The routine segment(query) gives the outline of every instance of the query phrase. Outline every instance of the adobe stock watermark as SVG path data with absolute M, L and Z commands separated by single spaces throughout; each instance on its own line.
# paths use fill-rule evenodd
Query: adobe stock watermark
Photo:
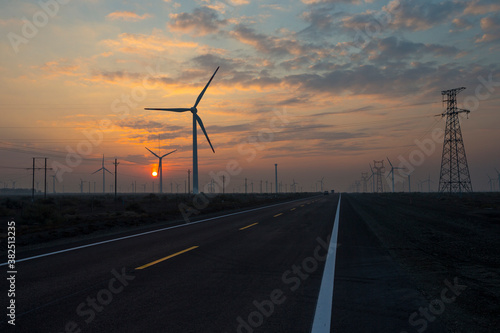
M 264 150 L 268 144 L 274 140 L 275 134 L 281 132 L 286 126 L 290 122 L 286 107 L 283 107 L 281 111 L 273 110 L 274 115 L 269 122 L 269 127 L 263 128 L 255 135 L 248 137 L 239 144 L 237 148 L 238 152 L 242 156 L 242 160 L 232 159 L 227 162 L 224 170 L 217 172 L 210 171 L 209 175 L 214 182 L 214 188 L 210 190 L 210 183 L 205 184 L 203 191 L 195 195 L 192 200 L 192 206 L 185 203 L 180 203 L 178 207 L 186 223 L 190 223 L 190 216 L 198 214 L 209 205 L 211 199 L 216 196 L 215 192 L 221 193 L 223 187 L 225 188 L 230 185 L 232 177 L 239 175 L 243 170 L 242 163 L 252 163 L 257 156 L 258 152 Z
M 109 279 L 106 287 L 99 290 L 96 294 L 87 296 L 87 298 L 77 306 L 75 311 L 79 319 L 76 321 L 71 320 L 65 324 L 62 332 L 67 333 L 81 333 L 84 326 L 89 325 L 94 321 L 98 314 L 102 313 L 105 309 L 108 306 L 112 303 L 115 297 L 123 291 L 125 287 L 129 286 L 129 282 L 134 280 L 135 276 L 126 272 L 126 268 L 122 268 L 120 273 L 114 269 L 110 273 L 114 276 Z
M 281 277 L 281 281 L 286 287 L 274 289 L 270 293 L 268 298 L 261 301 L 255 300 L 251 303 L 255 309 L 246 316 L 238 316 L 236 319 L 237 324 L 236 333 L 253 333 L 258 328 L 262 326 L 267 318 L 271 317 L 275 311 L 276 307 L 281 305 L 286 302 L 287 298 L 284 292 L 295 292 L 299 289 L 303 282 L 307 280 L 311 274 L 317 271 L 319 264 L 326 261 L 329 254 L 333 253 L 334 247 L 338 247 L 337 243 L 331 244 L 330 242 L 331 234 L 325 242 L 320 236 L 316 240 L 318 244 L 314 250 L 313 255 L 303 259 L 300 265 L 292 265 L 291 269 L 286 270 Z
M 457 297 L 468 287 L 460 284 L 457 277 L 454 277 L 453 284 L 448 280 L 444 281 L 445 286 L 441 291 L 439 297 L 431 301 L 427 307 L 420 307 L 418 311 L 412 313 L 409 317 L 408 322 L 413 329 L 420 333 L 426 331 L 430 323 L 434 322 L 438 316 L 442 315 L 446 309 L 446 305 L 455 302 Z M 413 331 L 402 331 L 399 333 L 409 333 Z
M 21 44 L 28 44 L 30 40 L 36 37 L 41 29 L 43 29 L 49 22 L 53 18 L 60 12 L 60 6 L 68 4 L 71 0 L 50 0 L 42 1 L 44 0 L 36 2 L 40 8 L 40 9 L 33 14 L 31 20 L 26 17 L 22 17 L 23 24 L 20 33 L 8 32 L 7 37 L 11 46 L 16 54 L 19 54 Z
M 51 166 L 55 173 L 57 180 L 61 182 L 65 173 L 71 173 L 76 168 L 82 164 L 84 158 L 89 156 L 93 153 L 95 148 L 99 146 L 104 141 L 104 133 L 109 130 L 114 126 L 113 121 L 109 118 L 103 118 L 98 123 L 95 129 L 87 130 L 83 130 L 82 133 L 85 138 L 74 147 L 67 145 L 65 148 L 67 152 L 64 163 L 57 161 L 53 161 Z M 152 90 L 158 88 L 158 82 L 155 78 L 160 72 L 159 59 L 154 70 L 150 65 L 145 68 L 148 74 L 143 77 L 140 85 L 134 86 L 128 94 L 123 94 L 111 102 L 110 111 L 116 115 L 119 120 L 124 120 L 129 116 L 132 109 L 138 107 L 139 103 L 144 101 L 148 95 L 148 90 Z

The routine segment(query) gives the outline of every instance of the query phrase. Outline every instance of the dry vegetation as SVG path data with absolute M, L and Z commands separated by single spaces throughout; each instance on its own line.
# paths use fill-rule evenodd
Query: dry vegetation
M 19 250 L 24 246 L 75 237 L 80 238 L 86 235 L 99 235 L 106 233 L 122 231 L 137 227 L 145 227 L 157 224 L 170 225 L 185 223 L 179 207 L 180 203 L 192 207 L 194 195 L 169 194 L 162 195 L 149 194 L 145 195 L 127 195 L 121 196 L 115 201 L 112 195 L 56 195 L 46 199 L 38 198 L 33 203 L 30 197 L 0 197 L 0 220 L 5 221 L 0 228 L 0 252 L 5 252 L 5 245 L 7 221 L 14 220 L 16 224 L 16 240 Z M 296 199 L 312 195 L 304 193 L 300 194 L 261 195 L 257 194 L 233 194 L 219 195 L 209 198 L 205 207 L 198 210 L 200 214 L 193 214 L 190 219 L 194 219 L 223 211 L 230 211 L 272 203 Z

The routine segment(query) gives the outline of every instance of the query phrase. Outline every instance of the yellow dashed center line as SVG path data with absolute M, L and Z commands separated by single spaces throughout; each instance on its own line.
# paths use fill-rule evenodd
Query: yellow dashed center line
M 304 205 L 299 206 L 302 207 L 304 207 Z
M 249 228 L 258 224 L 259 223 L 255 223 L 241 228 L 238 230 L 243 230 Z
M 291 211 L 297 210 L 296 209 L 296 208 L 292 208 Z
M 284 214 L 282 213 L 280 213 L 273 216 L 274 217 L 278 217 Z
M 189 248 L 178 252 L 163 258 L 157 260 L 142 266 L 135 268 L 136 270 L 140 270 L 156 264 L 174 257 L 184 253 L 192 250 L 198 248 L 198 246 L 194 246 Z

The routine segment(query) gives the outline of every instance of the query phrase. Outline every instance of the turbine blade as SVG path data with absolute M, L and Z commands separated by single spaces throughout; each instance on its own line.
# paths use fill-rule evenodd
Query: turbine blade
M 150 150 L 149 148 L 145 147 L 145 148 L 155 156 L 158 158 L 160 158 L 157 154 Z
M 195 115 L 196 119 L 201 128 L 205 135 L 211 147 L 213 152 L 215 153 L 215 151 L 213 147 L 206 131 L 202 121 L 200 117 L 196 114 Z
M 198 97 L 194 106 L 194 108 L 196 108 L 201 100 L 208 87 L 213 79 L 217 72 L 220 67 L 221 66 L 217 67 L 217 68 L 212 76 L 202 91 Z
M 393 166 L 391 162 L 387 156 L 387 160 L 388 160 L 391 167 L 392 169 L 393 167 Z
M 94 174 L 102 170 L 104 168 L 101 168 L 96 171 L 91 174 Z
M 104 169 L 104 170 L 111 174 L 114 174 L 112 172 L 105 168 Z
M 169 155 L 176 151 L 177 151 L 177 149 L 175 150 L 163 155 L 162 157 L 161 155 L 161 158 L 165 158 L 164 157 Z
M 190 108 L 145 108 L 145 110 L 165 111 L 180 112 L 192 111 L 191 110 Z

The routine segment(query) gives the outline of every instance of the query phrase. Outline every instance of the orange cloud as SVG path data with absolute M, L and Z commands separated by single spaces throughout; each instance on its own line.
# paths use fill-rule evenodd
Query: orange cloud
M 147 14 L 148 13 L 141 15 L 141 16 L 133 12 L 127 11 L 116 11 L 118 12 L 113 12 L 107 15 L 107 19 L 108 18 L 112 20 L 122 20 L 131 22 L 135 22 L 146 19 L 151 17 L 151 15 Z

